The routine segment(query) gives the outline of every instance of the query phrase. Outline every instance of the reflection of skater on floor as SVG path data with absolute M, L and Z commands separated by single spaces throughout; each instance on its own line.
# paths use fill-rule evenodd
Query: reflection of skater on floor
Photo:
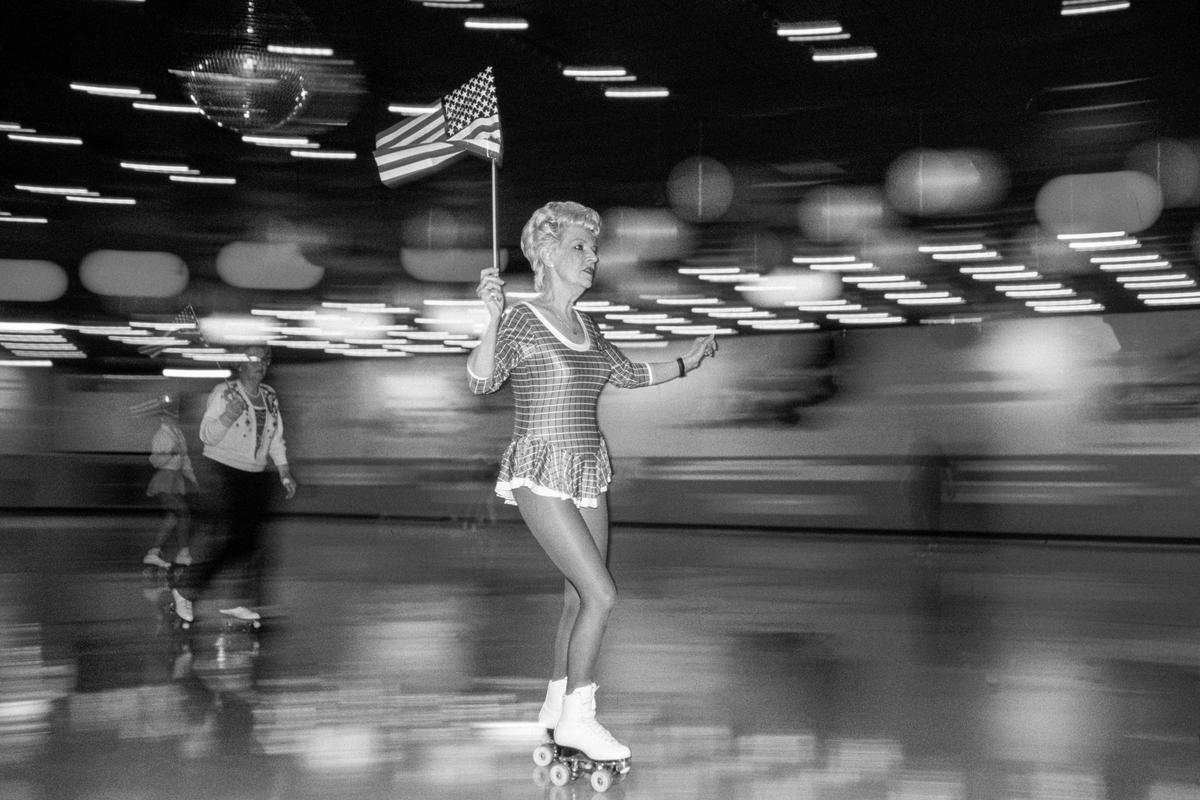
M 155 470 L 146 490 L 147 496 L 157 498 L 164 515 L 151 547 L 143 558 L 144 565 L 166 569 L 172 565 L 164 556 L 164 549 L 169 548 L 174 551 L 173 561 L 177 564 L 190 564 L 189 542 L 191 519 L 188 495 L 195 493 L 197 486 L 189 454 L 187 441 L 178 423 L 179 403 L 177 396 L 165 394 L 155 400 L 161 425 L 152 437 L 149 460 Z

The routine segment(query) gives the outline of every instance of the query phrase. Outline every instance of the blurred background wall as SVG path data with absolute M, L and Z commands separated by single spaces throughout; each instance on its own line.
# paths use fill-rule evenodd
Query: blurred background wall
M 1193 352 L 1200 346 L 1200 317 L 1191 312 L 1040 318 L 827 333 L 725 338 L 719 356 L 685 379 L 640 390 L 609 389 L 601 400 L 601 419 L 618 471 L 611 506 L 616 521 L 710 526 L 941 531 L 1067 536 L 1191 538 L 1197 516 L 1196 453 L 1200 451 L 1200 375 Z M 511 392 L 476 398 L 468 392 L 460 357 L 419 357 L 383 362 L 276 362 L 267 380 L 281 392 L 290 456 L 303 492 L 279 511 L 306 514 L 452 518 L 474 525 L 516 514 L 491 497 L 490 484 L 511 426 Z M 142 509 L 158 513 L 143 491 L 152 471 L 146 457 L 157 419 L 132 415 L 130 408 L 164 391 L 181 394 L 183 426 L 200 453 L 195 432 L 212 382 L 0 369 L 0 507 L 8 511 Z M 672 360 L 680 343 L 626 349 L 634 360 Z

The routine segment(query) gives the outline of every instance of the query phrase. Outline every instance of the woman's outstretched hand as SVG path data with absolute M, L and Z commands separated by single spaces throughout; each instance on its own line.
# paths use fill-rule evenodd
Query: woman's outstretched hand
M 683 358 L 686 369 L 690 372 L 698 367 L 704 359 L 714 356 L 718 349 L 718 345 L 713 334 L 702 337 L 697 337 Z

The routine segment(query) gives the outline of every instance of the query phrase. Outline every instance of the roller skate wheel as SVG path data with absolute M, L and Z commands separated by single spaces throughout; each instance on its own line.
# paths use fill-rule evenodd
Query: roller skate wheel
M 591 774 L 590 779 L 590 783 L 593 790 L 598 793 L 604 793 L 613 785 L 614 779 L 612 773 L 605 769 L 598 769 Z
M 567 765 L 560 763 L 554 763 L 549 770 L 549 778 L 551 783 L 555 786 L 564 786 L 568 784 L 572 777 L 571 770 Z
M 539 745 L 533 752 L 532 756 L 534 764 L 543 767 L 549 766 L 553 760 L 553 755 L 552 748 L 547 745 Z
M 549 786 L 549 771 L 545 765 L 539 765 L 534 768 L 531 778 L 534 784 L 537 788 L 544 788 Z

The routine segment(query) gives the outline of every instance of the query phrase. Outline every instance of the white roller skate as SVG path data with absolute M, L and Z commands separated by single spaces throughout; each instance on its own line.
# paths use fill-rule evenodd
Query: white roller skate
M 595 718 L 595 695 L 597 688 L 594 683 L 579 688 L 564 697 L 562 711 L 558 724 L 554 731 L 554 746 L 551 751 L 550 782 L 561 787 L 583 774 L 588 774 L 592 788 L 598 792 L 604 792 L 630 771 L 631 750 L 615 739 Z

